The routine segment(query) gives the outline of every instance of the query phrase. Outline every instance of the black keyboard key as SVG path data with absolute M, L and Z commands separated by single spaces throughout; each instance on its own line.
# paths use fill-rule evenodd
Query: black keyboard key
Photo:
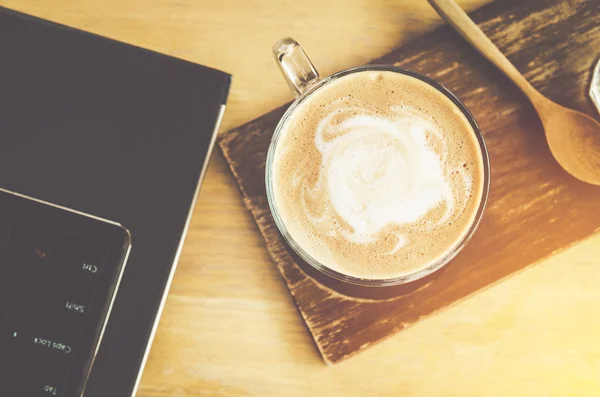
M 8 310 L 10 306 L 10 301 L 11 297 L 7 288 L 1 281 L 0 279 L 0 329 L 6 317 L 8 314 Z
M 14 255 L 11 257 L 12 265 L 18 271 L 29 274 L 45 274 L 46 269 L 55 241 L 55 237 L 49 227 L 39 223 L 27 222 L 18 225 L 14 233 L 13 240 L 10 245 Z
M 9 266 L 11 262 L 7 250 L 8 245 L 14 226 L 14 217 L 10 214 L 6 212 L 0 211 L 0 312 L 2 309 L 2 302 L 5 298 L 2 292 L 6 292 L 7 284 L 10 284 L 11 270 Z
M 15 374 L 14 368 L 15 370 L 14 364 L 9 358 L 5 351 L 0 351 L 0 396 L 17 396 L 26 395 L 26 390 L 22 390 L 22 383 L 26 380 L 25 377 L 20 374 Z
M 6 247 L 10 238 L 10 237 L 14 223 L 14 217 L 10 214 L 4 211 L 0 211 L 0 251 L 3 251 Z
M 80 334 L 72 333 L 53 332 L 37 331 L 39 332 L 32 331 L 31 333 L 32 337 L 28 344 L 34 354 L 53 356 L 57 358 L 71 359 L 76 355 L 79 344 L 81 338 Z
M 61 324 L 66 321 L 65 326 L 70 326 L 74 324 L 73 319 L 80 325 L 90 312 L 95 294 L 94 288 L 86 283 L 72 284 L 52 277 L 40 278 L 29 277 L 31 278 L 16 278 L 12 280 L 20 286 L 9 292 L 11 297 L 0 304 L 0 314 L 2 310 L 10 312 L 12 316 L 18 319 L 20 323 L 26 322 L 38 324 L 42 322 Z
M 69 371 L 67 367 L 56 364 L 50 361 L 32 361 L 32 360 L 8 358 L 5 362 L 4 372 L 0 372 L 0 396 L 37 397 L 65 397 L 64 394 L 69 376 Z
M 11 295 L 5 302 L 6 309 L 14 319 L 25 319 L 31 322 L 35 322 L 46 314 L 50 306 L 52 290 L 48 280 L 41 277 L 27 277 L 22 276 L 11 279 L 14 284 L 8 291 Z
M 31 383 L 28 396 L 35 397 L 62 397 L 67 384 L 69 373 L 65 368 L 57 367 L 53 366 L 51 365 L 40 366 L 34 370 L 38 373 L 32 374 Z
M 99 278 L 102 272 L 105 262 L 107 254 L 107 248 L 95 241 L 89 240 L 74 234 L 67 234 L 60 237 L 53 258 L 53 270 L 65 272 L 71 275 L 77 275 L 88 278 Z
M 9 359 L 17 361 L 42 362 L 47 362 L 51 360 L 59 365 L 63 365 L 73 359 L 76 355 L 81 339 L 81 334 L 77 331 L 70 330 L 70 327 L 60 327 L 64 324 L 51 324 L 47 322 L 41 322 L 37 324 L 33 324 L 26 321 L 14 321 L 14 316 L 9 318 L 8 323 L 4 328 L 3 343 L 7 348 Z
M 79 320 L 83 320 L 90 312 L 95 296 L 94 292 L 90 287 L 86 288 L 85 285 L 79 285 L 77 286 L 70 286 L 63 291 L 57 293 L 58 297 L 55 302 L 52 308 L 50 308 L 50 312 L 57 315 L 57 320 L 62 321 L 70 319 Z
M 1 380 L 4 379 L 7 374 L 10 367 L 10 365 L 7 353 L 3 350 L 0 350 L 0 383 L 1 385 Z M 0 391 L 0 396 L 5 395 L 1 392 L 1 388 Z M 1 328 L 1 323 L 0 326 Z

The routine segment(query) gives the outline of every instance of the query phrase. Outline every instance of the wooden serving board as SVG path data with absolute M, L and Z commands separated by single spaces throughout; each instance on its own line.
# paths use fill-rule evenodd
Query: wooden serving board
M 219 137 L 219 144 L 239 185 L 245 204 L 251 212 L 310 332 L 326 363 L 336 363 L 489 285 L 585 238 L 600 230 L 600 188 L 577 181 L 562 170 L 553 159 L 546 144 L 541 124 L 533 108 L 514 86 L 470 47 L 450 27 L 443 27 L 379 59 L 375 63 L 394 64 L 423 73 L 439 81 L 462 99 L 480 124 L 489 148 L 492 173 L 492 184 L 488 207 L 481 225 L 471 242 L 451 264 L 426 279 L 403 286 L 381 289 L 345 286 L 317 273 L 286 248 L 270 214 L 265 193 L 264 175 L 266 153 L 274 129 L 288 104 Z M 597 116 L 587 95 L 593 65 L 600 55 L 600 0 L 501 0 L 473 12 L 472 17 L 533 85 L 556 102 Z

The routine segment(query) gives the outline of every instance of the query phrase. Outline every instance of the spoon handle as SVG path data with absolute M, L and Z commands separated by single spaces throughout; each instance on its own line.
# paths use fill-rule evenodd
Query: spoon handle
M 491 41 L 485 34 L 453 0 L 428 0 L 435 10 L 468 42 L 493 64 L 504 73 L 517 85 L 536 107 L 543 102 L 542 97 L 514 66 Z

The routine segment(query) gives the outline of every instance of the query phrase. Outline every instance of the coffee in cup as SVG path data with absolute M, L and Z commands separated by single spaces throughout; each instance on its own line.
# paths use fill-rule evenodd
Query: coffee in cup
M 364 280 L 374 283 L 395 280 L 403 282 L 428 273 L 447 262 L 468 239 L 479 221 L 487 195 L 489 179 L 489 166 L 482 138 L 468 111 L 449 93 L 421 76 L 398 68 L 373 66 L 350 70 L 308 86 L 306 92 L 294 103 L 277 128 L 268 156 L 267 185 L 269 200 L 278 226 L 290 244 L 307 262 L 332 275 L 353 282 Z

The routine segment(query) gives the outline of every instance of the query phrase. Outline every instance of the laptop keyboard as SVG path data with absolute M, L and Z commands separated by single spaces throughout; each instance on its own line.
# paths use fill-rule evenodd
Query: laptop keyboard
M 0 396 L 21 397 L 79 397 L 82 393 L 95 356 L 130 245 L 128 232 L 117 224 L 73 212 L 0 190 Z

